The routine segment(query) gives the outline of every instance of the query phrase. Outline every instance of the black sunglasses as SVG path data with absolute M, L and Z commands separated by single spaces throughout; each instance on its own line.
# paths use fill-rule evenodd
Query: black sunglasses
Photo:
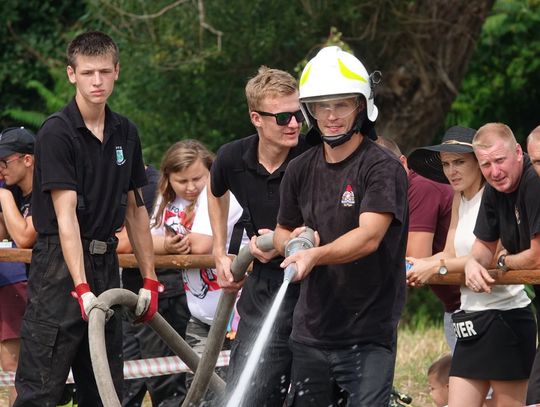
M 271 116 L 275 117 L 276 123 L 280 126 L 285 126 L 289 124 L 293 115 L 298 123 L 302 123 L 305 119 L 305 118 L 301 110 L 298 110 L 294 112 L 289 112 L 271 113 L 263 111 L 259 111 L 255 110 L 255 112 L 263 116 Z

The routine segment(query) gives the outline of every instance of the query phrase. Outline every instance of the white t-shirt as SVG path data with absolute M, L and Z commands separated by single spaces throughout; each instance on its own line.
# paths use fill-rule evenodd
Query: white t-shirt
M 493 285 L 491 293 L 478 293 L 471 290 L 464 284 L 461 288 L 461 305 L 460 309 L 467 311 L 480 311 L 490 309 L 506 310 L 525 307 L 530 301 L 525 292 L 523 285 Z M 471 200 L 467 200 L 462 196 L 459 209 L 459 217 L 455 235 L 454 245 L 457 257 L 467 255 L 471 252 L 473 244 L 475 240 L 474 229 L 480 206 L 482 194 L 484 189 L 482 188 Z
M 184 287 L 189 308 L 192 316 L 211 326 L 221 292 L 221 290 L 217 282 L 217 276 L 214 269 L 182 269 Z M 165 224 L 172 226 L 175 230 L 179 230 L 183 222 L 182 217 L 182 212 L 191 202 L 178 197 L 165 207 L 161 226 L 152 229 L 152 235 L 165 236 Z M 208 212 L 207 193 L 206 186 L 199 196 L 195 205 L 195 214 L 191 232 L 212 236 L 212 231 Z M 242 214 L 242 209 L 235 197 L 231 192 L 230 197 L 228 220 L 227 249 L 234 226 Z M 249 240 L 244 232 L 242 245 L 246 244 Z M 156 206 L 157 208 L 162 197 L 158 197 Z

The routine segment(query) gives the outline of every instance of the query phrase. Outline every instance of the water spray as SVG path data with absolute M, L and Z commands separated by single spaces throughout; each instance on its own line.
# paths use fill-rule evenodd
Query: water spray
M 214 369 L 225 338 L 227 325 L 230 319 L 237 296 L 237 292 L 223 290 L 221 294 L 214 318 L 207 339 L 205 348 L 201 357 L 199 366 L 195 372 L 193 380 L 183 403 L 181 407 L 186 407 L 199 406 L 204 395 L 210 383 L 211 378 L 214 373 Z M 240 250 L 231 265 L 231 271 L 233 275 L 234 281 L 239 281 L 245 277 L 248 267 L 254 258 L 250 251 L 249 245 L 245 245 Z M 256 237 L 256 246 L 263 251 L 269 251 L 273 249 L 273 232 Z
M 240 377 L 237 385 L 226 406 L 229 407 L 237 407 L 241 406 L 242 400 L 249 385 L 249 382 L 256 368 L 267 340 L 269 338 L 271 329 L 273 325 L 289 284 L 294 277 L 297 271 L 296 264 L 294 262 L 285 268 L 283 282 L 276 296 L 259 334 L 248 357 L 245 367 Z M 287 257 L 299 251 L 308 249 L 314 247 L 314 233 L 312 229 L 307 228 L 304 232 L 297 237 L 290 240 L 285 247 L 285 254 Z

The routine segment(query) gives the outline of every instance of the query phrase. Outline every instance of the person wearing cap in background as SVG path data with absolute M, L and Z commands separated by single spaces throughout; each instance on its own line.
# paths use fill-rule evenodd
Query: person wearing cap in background
M 279 216 L 274 236 L 274 247 L 283 253 L 287 242 L 302 232 L 305 225 L 315 230 L 316 246 L 287 257 L 280 265 L 284 268 L 295 262 L 297 270 L 294 280 L 301 280 L 300 296 L 295 310 L 290 344 L 293 354 L 291 386 L 287 401 L 289 406 L 320 406 L 337 405 L 339 399 L 346 399 L 349 406 L 383 406 L 389 403 L 396 357 L 397 327 L 405 301 L 405 255 L 408 225 L 407 184 L 406 173 L 400 162 L 368 137 L 378 114 L 373 98 L 373 80 L 361 62 L 353 55 L 335 46 L 323 48 L 304 68 L 300 81 L 300 103 L 310 127 L 308 136 L 316 145 L 288 165 L 281 187 Z
M 0 189 L 0 240 L 5 239 L 11 240 L 9 247 L 13 247 L 26 248 L 31 248 L 36 240 L 37 234 L 33 226 L 31 209 L 32 179 L 34 164 L 34 149 L 35 135 L 23 127 L 14 127 L 3 130 L 0 134 L 0 177 L 5 186 Z M 3 371 L 16 371 L 18 361 L 20 342 L 20 331 L 27 300 L 27 268 L 24 263 L 0 262 L 0 363 Z M 9 406 L 14 402 L 16 396 L 15 387 L 10 387 Z
M 406 256 L 420 258 L 428 257 L 440 252 L 444 249 L 450 223 L 453 198 L 454 194 L 452 189 L 448 184 L 434 181 L 418 174 L 408 166 L 408 158 L 402 154 L 400 149 L 396 142 L 388 138 L 379 136 L 376 142 L 391 151 L 399 160 L 407 172 L 408 184 L 409 224 Z M 451 315 L 454 311 L 458 310 L 460 305 L 460 285 L 450 285 L 430 284 L 429 287 L 442 303 L 444 308 L 444 317 L 443 315 L 445 337 L 450 350 L 454 350 L 456 339 L 452 324 Z
M 482 172 L 487 182 L 474 231 L 475 238 L 470 257 L 465 265 L 466 285 L 477 293 L 483 293 L 488 299 L 495 288 L 491 286 L 494 281 L 487 271 L 494 264 L 502 272 L 512 269 L 540 269 L 540 206 L 537 201 L 540 194 L 540 179 L 534 170 L 530 160 L 516 140 L 511 129 L 503 123 L 488 123 L 480 128 L 474 137 L 472 144 Z M 496 314 L 489 329 L 497 329 L 484 342 L 486 349 L 477 349 L 482 356 L 489 349 L 493 350 L 492 360 L 486 362 L 486 366 L 491 366 L 490 377 L 499 376 L 501 380 L 513 380 L 505 383 L 507 398 L 505 403 L 501 401 L 500 406 L 524 405 L 529 374 L 533 383 L 538 383 L 540 371 L 538 351 L 534 367 L 531 374 L 536 342 L 533 317 L 529 304 L 516 295 L 514 309 L 490 311 Z M 451 393 L 450 402 L 452 403 L 452 381 L 475 388 L 481 395 L 486 385 L 474 380 L 465 383 L 465 378 L 451 378 Z M 527 404 L 540 403 L 540 390 L 537 385 L 528 385 Z M 540 296 L 540 285 L 534 285 L 536 296 Z M 477 360 L 476 355 L 470 355 L 470 363 Z M 497 390 L 493 381 L 494 400 L 497 396 Z M 474 405 L 465 402 L 461 405 Z M 499 239 L 503 249 L 498 245 Z M 475 371 L 480 368 L 476 364 Z
M 478 286 L 466 276 L 466 285 L 461 287 L 461 304 L 460 311 L 452 315 L 457 341 L 452 360 L 450 375 L 449 406 L 482 406 L 491 386 L 493 390 L 492 404 L 500 406 L 522 405 L 526 383 L 527 369 L 523 369 L 526 359 L 532 357 L 531 346 L 534 352 L 534 322 L 528 306 L 530 302 L 522 285 L 494 286 L 489 292 L 481 292 Z M 481 169 L 473 151 L 473 138 L 476 130 L 455 125 L 446 131 L 441 144 L 416 149 L 409 155 L 408 164 L 415 171 L 421 175 L 436 181 L 450 183 L 455 192 L 450 227 L 444 251 L 426 259 L 407 258 L 413 265 L 407 276 L 409 284 L 421 284 L 434 275 L 463 271 L 475 239 L 473 229 L 482 207 L 482 199 L 485 182 Z

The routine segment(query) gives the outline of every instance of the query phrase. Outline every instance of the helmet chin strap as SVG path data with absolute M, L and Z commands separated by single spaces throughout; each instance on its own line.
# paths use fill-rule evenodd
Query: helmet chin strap
M 367 116 L 366 109 L 358 113 L 356 117 L 353 125 L 351 129 L 346 133 L 333 136 L 327 136 L 323 134 L 320 130 L 317 124 L 317 129 L 321 135 L 323 141 L 327 144 L 332 148 L 335 148 L 349 141 L 354 134 L 361 131 L 362 127 Z

